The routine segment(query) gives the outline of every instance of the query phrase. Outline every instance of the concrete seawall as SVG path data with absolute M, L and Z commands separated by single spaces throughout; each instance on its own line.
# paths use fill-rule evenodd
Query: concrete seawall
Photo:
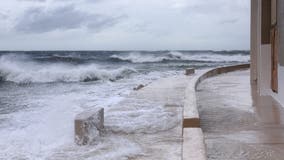
M 106 123 L 103 125 L 91 125 L 91 127 L 96 129 L 105 128 L 104 136 L 98 140 L 108 138 L 122 140 L 126 150 L 129 148 L 125 144 L 125 140 L 130 144 L 137 145 L 138 150 L 129 158 L 142 160 L 145 159 L 166 159 L 173 160 L 177 159 L 190 160 L 206 160 L 207 156 L 203 132 L 200 126 L 200 121 L 197 103 L 196 89 L 199 83 L 210 77 L 225 73 L 250 68 L 249 64 L 242 65 L 230 66 L 206 70 L 200 70 L 196 73 L 189 76 L 183 75 L 179 75 L 172 77 L 163 78 L 148 85 L 132 92 L 123 100 L 116 105 L 106 109 L 105 116 L 105 120 L 103 114 L 99 114 L 100 124 Z M 76 118 L 83 124 L 90 115 L 85 116 L 85 113 L 82 119 L 82 115 Z M 80 136 L 82 131 L 89 133 L 88 128 L 84 127 L 77 129 Z M 125 157 L 129 157 L 129 153 L 125 153 Z M 95 135 L 90 137 L 100 138 Z M 99 153 L 94 156 L 101 156 Z M 83 144 L 85 144 L 85 140 L 82 140 Z M 116 144 L 116 140 L 111 143 Z M 82 134 L 84 139 L 85 134 Z M 79 124 L 78 127 L 83 126 Z M 112 146 L 107 146 L 111 148 Z
M 242 64 L 240 65 L 228 66 L 207 70 L 202 71 L 192 78 L 188 84 L 188 85 L 185 92 L 185 98 L 183 116 L 183 138 L 182 155 L 182 159 L 185 160 L 206 160 L 207 158 L 206 154 L 206 150 L 203 133 L 201 128 L 200 127 L 200 122 L 197 104 L 196 97 L 196 90 L 198 85 L 204 80 L 211 77 L 230 72 L 241 70 L 248 69 L 250 68 L 250 64 Z
M 203 80 L 204 80 L 211 77 L 215 77 L 214 76 L 226 73 L 236 71 L 245 69 L 249 69 L 250 68 L 250 64 L 242 64 L 240 65 L 228 66 L 216 68 L 214 69 L 212 69 L 208 71 L 202 75 L 198 77 L 197 81 L 195 83 L 195 91 L 197 87 Z

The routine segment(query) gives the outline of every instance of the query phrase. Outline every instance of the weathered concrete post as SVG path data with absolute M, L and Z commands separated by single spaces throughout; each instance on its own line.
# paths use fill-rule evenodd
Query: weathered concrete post
M 94 140 L 97 136 L 99 136 L 104 128 L 104 109 L 102 108 L 97 108 L 97 109 L 89 111 L 85 111 L 77 115 L 75 119 L 75 143 L 79 145 L 85 145 L 89 143 Z
M 185 75 L 190 75 L 195 73 L 195 69 L 193 68 L 186 68 L 185 73 Z

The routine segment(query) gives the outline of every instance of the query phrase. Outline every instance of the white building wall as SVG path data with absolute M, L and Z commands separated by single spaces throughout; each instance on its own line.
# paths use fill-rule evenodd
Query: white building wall
M 258 50 L 257 37 L 257 28 L 258 19 L 256 18 L 254 18 L 258 16 L 258 0 L 251 0 L 251 35 L 250 53 L 251 63 L 251 82 L 253 84 L 257 83 L 257 54 Z
M 272 93 L 273 97 L 276 99 L 284 106 L 284 1 L 282 0 L 278 0 L 277 9 L 278 13 L 277 20 L 279 32 L 279 52 L 278 50 L 279 56 L 278 74 L 278 94 Z
M 257 17 L 254 17 L 257 19 L 257 23 L 256 24 L 255 29 L 257 32 L 256 42 L 257 46 L 256 54 L 257 56 L 257 84 L 261 84 L 262 82 L 261 74 L 261 70 L 262 62 L 261 64 L 262 59 L 261 52 L 261 0 L 256 0 L 257 2 L 257 10 L 254 12 L 257 12 Z M 260 95 L 261 93 L 261 85 L 257 85 L 258 87 L 257 86 L 257 91 Z M 255 0 L 251 0 L 253 1 Z
M 260 58 L 259 66 L 260 76 L 258 85 L 260 89 L 260 95 L 271 95 L 272 92 L 271 87 L 271 45 L 269 44 L 265 45 L 261 45 L 260 54 L 259 56 Z
M 279 82 L 278 80 L 279 84 L 279 89 L 278 94 L 273 93 L 273 97 L 281 104 L 282 104 L 283 107 L 284 105 L 284 66 L 280 66 L 280 64 L 278 70 L 278 74 Z
M 251 58 L 256 58 L 256 61 L 252 60 L 252 71 L 252 76 L 256 76 L 253 73 L 256 72 L 258 93 L 261 95 L 271 95 L 275 99 L 284 107 L 284 0 L 278 0 L 278 23 L 280 36 L 279 57 L 278 80 L 278 93 L 273 92 L 271 88 L 271 44 L 261 45 L 261 11 L 261 0 L 251 0 L 251 4 L 258 7 L 252 7 L 252 16 L 255 20 L 251 20 L 251 37 L 252 35 L 251 42 L 251 46 L 256 48 L 252 48 L 251 53 L 252 54 Z

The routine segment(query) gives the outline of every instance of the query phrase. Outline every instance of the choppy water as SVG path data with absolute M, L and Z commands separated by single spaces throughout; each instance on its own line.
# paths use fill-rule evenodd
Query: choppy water
M 154 52 L 108 51 L 56 51 L 52 52 L 48 51 L 34 51 L 32 52 L 0 52 L 0 159 L 48 159 L 51 154 L 62 147 L 73 143 L 73 122 L 75 115 L 83 111 L 97 106 L 106 108 L 110 108 L 122 100 L 127 95 L 131 92 L 133 88 L 140 84 L 146 84 L 162 77 L 166 77 L 183 73 L 183 70 L 188 67 L 205 68 L 233 64 L 244 63 L 249 61 L 249 53 L 246 51 L 221 51 L 217 52 L 209 51 L 158 51 Z M 114 159 L 120 159 L 121 155 L 130 155 L 135 153 L 139 153 L 139 147 L 123 139 L 118 139 L 114 137 L 105 140 L 95 147 L 103 148 L 107 145 L 112 146 L 119 150 L 106 149 L 105 152 Z M 80 149 L 74 152 L 80 153 Z M 97 158 L 104 159 L 104 157 L 95 157 Z

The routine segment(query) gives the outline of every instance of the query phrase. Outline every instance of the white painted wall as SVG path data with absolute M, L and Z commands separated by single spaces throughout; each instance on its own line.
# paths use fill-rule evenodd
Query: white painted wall
M 257 67 L 256 68 L 257 73 L 258 93 L 263 96 L 264 95 L 270 95 L 279 102 L 283 107 L 284 105 L 284 67 L 283 63 L 284 59 L 283 60 L 284 54 L 284 1 L 279 1 L 278 7 L 278 15 L 282 15 L 278 17 L 278 22 L 280 34 L 280 42 L 279 59 L 281 63 L 279 64 L 278 73 L 278 93 L 273 92 L 271 88 L 271 45 L 269 44 L 265 45 L 261 45 L 261 0 L 257 0 L 258 4 L 256 2 L 252 2 L 257 6 L 257 13 L 256 21 L 254 21 L 255 24 L 251 23 L 256 27 L 254 29 L 256 30 L 257 34 L 252 34 L 252 36 L 256 36 L 255 37 L 251 39 L 257 42 L 251 42 L 257 44 L 258 47 L 255 50 L 257 56 L 256 57 L 257 61 L 255 62 Z
M 278 75 L 278 94 L 272 93 L 273 97 L 283 106 L 284 106 L 284 1 L 282 0 L 278 0 L 277 9 L 278 13 L 277 20 L 279 32 L 279 52 L 278 50 L 279 56 Z
M 272 93 L 272 95 L 283 107 L 284 105 L 284 82 L 283 84 L 284 80 L 284 66 L 280 66 L 279 64 L 278 69 L 278 88 L 279 86 L 278 94 L 274 93 Z
M 271 86 L 271 45 L 269 44 L 265 45 L 261 45 L 260 53 L 260 57 L 259 74 L 260 74 L 258 83 L 259 89 L 260 96 L 261 95 L 269 95 L 272 93 Z
M 273 97 L 276 100 L 284 107 L 284 66 L 278 65 L 278 93 L 273 92 L 271 88 L 271 45 L 262 45 L 261 48 L 260 53 L 259 53 L 261 61 L 260 64 L 261 64 L 259 70 L 258 74 L 260 75 L 259 78 L 258 84 L 259 90 L 259 94 L 262 96 L 269 95 Z
M 279 27 L 280 37 L 280 42 L 279 59 L 281 63 L 279 63 L 278 74 L 278 93 L 274 93 L 271 88 L 271 45 L 269 44 L 265 45 L 261 45 L 261 12 L 262 14 L 261 7 L 261 0 L 251 0 L 251 4 L 256 6 L 252 7 L 251 16 L 255 19 L 251 21 L 251 49 L 252 54 L 254 54 L 250 57 L 255 59 L 250 62 L 253 63 L 251 68 L 252 72 L 252 80 L 256 80 L 254 79 L 257 78 L 257 92 L 261 95 L 271 95 L 275 99 L 284 107 L 284 0 L 278 1 L 278 19 L 277 19 Z
M 254 17 L 258 20 L 257 21 L 255 28 L 257 32 L 256 39 L 257 49 L 256 47 L 257 57 L 257 84 L 262 83 L 258 81 L 261 81 L 261 69 L 260 71 L 261 67 L 261 0 L 256 0 L 257 2 L 257 8 L 256 13 L 257 11 L 257 17 Z M 256 86 L 259 86 L 257 87 L 257 91 L 260 95 L 260 91 L 261 89 L 259 85 Z
M 251 0 L 251 41 L 250 48 L 251 64 L 250 69 L 251 67 L 251 82 L 252 84 L 257 82 L 257 60 L 258 46 L 257 42 L 258 34 L 257 26 L 258 20 L 256 17 L 258 17 L 258 1 L 256 0 Z

